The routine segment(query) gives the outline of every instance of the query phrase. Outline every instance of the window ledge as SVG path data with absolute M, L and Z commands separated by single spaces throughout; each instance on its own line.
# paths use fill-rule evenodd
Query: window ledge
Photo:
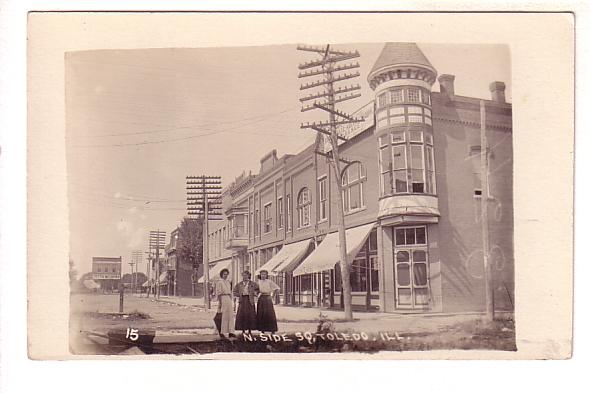
M 354 210 L 352 210 L 344 213 L 345 217 L 346 216 L 350 215 L 367 210 L 367 207 L 365 206 L 362 207 Z
M 328 218 L 323 218 L 325 219 L 322 219 L 318 221 L 318 224 L 323 223 L 328 221 Z

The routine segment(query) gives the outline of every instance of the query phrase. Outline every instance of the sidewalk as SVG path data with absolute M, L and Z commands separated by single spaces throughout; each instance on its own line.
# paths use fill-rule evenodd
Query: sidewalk
M 384 332 L 389 331 L 419 333 L 447 331 L 457 325 L 477 323 L 482 317 L 481 313 L 461 314 L 442 314 L 438 313 L 422 314 L 398 314 L 374 312 L 364 312 L 358 311 L 353 313 L 354 321 L 343 321 L 344 315 L 343 311 L 320 308 L 274 305 L 280 332 L 315 331 L 320 321 L 320 313 L 324 320 L 330 321 L 336 330 L 342 331 Z M 159 302 L 163 302 L 188 307 L 196 307 L 204 309 L 204 302 L 202 298 L 177 297 L 169 296 L 160 296 Z M 207 311 L 213 315 L 217 308 L 217 302 L 211 302 L 211 309 Z

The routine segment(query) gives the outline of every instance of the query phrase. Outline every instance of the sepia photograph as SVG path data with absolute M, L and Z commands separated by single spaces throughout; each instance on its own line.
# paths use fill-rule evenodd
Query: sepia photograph
M 515 351 L 512 173 L 512 107 L 510 101 L 510 53 L 507 45 L 467 45 L 387 42 L 355 44 L 306 43 L 271 46 L 78 51 L 65 54 L 66 140 L 70 226 L 70 342 L 72 354 L 183 354 L 220 352 L 361 352 L 448 349 Z
M 458 35 L 460 15 L 403 14 L 78 13 L 30 13 L 28 31 L 29 164 L 28 349 L 30 359 L 563 359 L 571 356 L 571 264 L 562 256 L 571 253 L 571 158 L 566 154 L 573 139 L 572 108 L 565 93 L 562 110 L 545 111 L 531 85 L 550 90 L 558 82 L 570 93 L 570 19 L 544 14 L 526 19 L 531 26 L 551 25 L 556 39 L 534 44 L 524 31 L 496 34 L 489 28 L 501 21 L 526 21 L 516 15 L 470 15 L 462 19 L 473 35 Z M 325 18 L 336 29 L 300 31 L 292 23 L 312 27 Z M 534 52 L 560 61 L 529 61 Z M 552 228 L 551 243 L 540 244 L 548 228 Z M 406 29 L 403 34 L 388 30 L 393 22 Z M 549 129 L 563 129 L 563 138 L 557 140 Z M 545 113 L 545 129 L 533 122 Z M 564 192 L 546 195 L 547 185 Z

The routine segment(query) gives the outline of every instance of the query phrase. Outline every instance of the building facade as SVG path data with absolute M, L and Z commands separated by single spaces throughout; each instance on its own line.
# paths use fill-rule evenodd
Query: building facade
M 121 278 L 122 257 L 92 257 L 92 279 L 99 284 L 102 291 L 114 291 L 118 290 L 118 286 Z
M 439 75 L 415 43 L 387 43 L 368 76 L 368 82 L 375 94 L 374 100 L 357 112 L 365 118 L 364 123 L 339 130 L 348 139 L 339 147 L 340 153 L 348 162 L 342 176 L 347 246 L 354 308 L 404 313 L 429 312 L 477 312 L 485 310 L 484 237 L 489 245 L 488 259 L 491 264 L 494 309 L 513 312 L 514 286 L 512 180 L 512 124 L 511 105 L 505 101 L 504 84 L 496 81 L 490 84 L 491 100 L 455 95 L 453 75 Z M 234 281 L 244 269 L 257 273 L 263 267 L 281 287 L 282 304 L 340 308 L 342 304 L 341 277 L 338 261 L 338 245 L 335 177 L 324 155 L 331 148 L 319 138 L 314 145 L 297 154 L 279 157 L 274 150 L 261 158 L 259 174 L 241 174 L 223 193 L 224 219 L 210 229 L 210 261 L 229 267 Z M 482 207 L 487 207 L 489 220 L 485 231 L 482 224 Z M 487 157 L 488 175 L 482 174 L 482 153 Z M 488 148 L 483 153 L 481 148 L 482 133 L 486 136 Z M 440 92 L 431 90 L 438 80 Z

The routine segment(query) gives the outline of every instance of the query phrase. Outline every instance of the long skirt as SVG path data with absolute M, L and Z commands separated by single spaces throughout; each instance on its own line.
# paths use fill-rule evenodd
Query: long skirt
M 257 330 L 264 332 L 274 332 L 278 331 L 276 317 L 272 300 L 271 296 L 267 295 L 261 295 L 258 299 L 257 306 L 257 313 L 256 317 L 257 325 Z
M 236 330 L 256 330 L 256 313 L 254 305 L 251 302 L 249 296 L 245 295 L 246 296 L 241 296 L 237 312 L 235 327 Z
M 233 303 L 230 295 L 220 295 L 219 298 L 220 306 L 220 310 L 222 314 L 221 325 L 221 329 L 220 333 L 226 335 L 234 332 L 233 326 L 234 324 Z

